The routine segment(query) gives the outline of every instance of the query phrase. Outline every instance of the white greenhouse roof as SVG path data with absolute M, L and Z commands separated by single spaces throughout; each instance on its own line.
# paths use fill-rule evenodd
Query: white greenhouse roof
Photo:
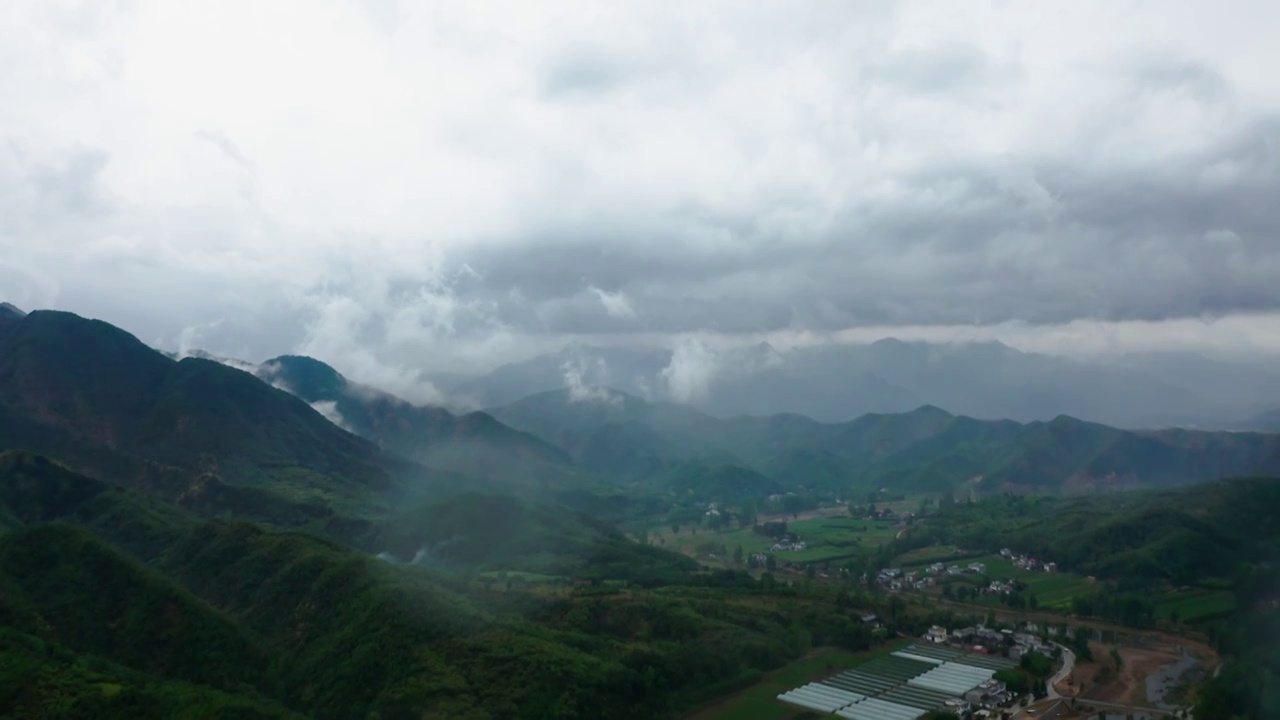
M 907 681 L 908 685 L 937 690 L 960 696 L 994 675 L 994 670 L 966 665 L 959 663 L 949 662 L 943 664 L 932 670 Z
M 913 720 L 925 714 L 925 710 L 876 699 L 868 699 L 836 712 L 839 716 L 852 720 Z

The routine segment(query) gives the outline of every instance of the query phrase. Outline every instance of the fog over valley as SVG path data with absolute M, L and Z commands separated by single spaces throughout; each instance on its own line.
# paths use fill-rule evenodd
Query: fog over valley
M 1276 720 L 1280 713 L 1280 300 L 1280 4 L 1244 0 L 737 2 L 337 0 L 11 0 L 0 4 L 0 718 L 32 719 L 451 720 L 1092 720 L 1099 717 Z

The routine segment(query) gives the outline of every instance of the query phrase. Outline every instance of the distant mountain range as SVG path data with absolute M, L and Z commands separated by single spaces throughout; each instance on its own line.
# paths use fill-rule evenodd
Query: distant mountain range
M 954 415 L 931 405 L 903 414 L 869 414 L 845 423 L 822 423 L 799 415 L 749 416 L 719 419 L 683 405 L 648 402 L 613 389 L 590 399 L 575 398 L 570 390 L 559 390 L 535 395 L 490 411 L 499 420 L 558 444 L 587 469 L 618 478 L 660 478 L 663 489 L 679 484 L 670 473 L 714 474 L 728 467 L 751 471 L 768 482 L 740 475 L 741 484 L 755 492 L 805 489 L 841 492 L 853 486 L 921 490 L 973 487 L 988 492 L 1070 492 L 1178 485 L 1228 476 L 1280 474 L 1280 436 L 1254 433 L 1209 432 L 1188 430 L 1126 431 L 1061 415 L 1048 422 L 989 421 Z
M 725 352 L 683 353 L 665 349 L 569 346 L 560 352 L 502 366 L 480 377 L 434 376 L 433 381 L 458 402 L 484 408 L 506 405 L 536 393 L 565 388 L 583 391 L 606 385 L 651 400 L 686 401 L 704 412 L 721 417 L 794 413 L 829 422 L 846 421 L 867 413 L 904 412 L 928 403 L 971 417 L 1020 421 L 1049 420 L 1063 414 L 1124 428 L 1201 427 L 1212 429 L 1241 429 L 1239 420 L 1280 405 L 1280 363 L 1219 360 L 1190 353 L 1150 353 L 1077 359 L 1023 352 L 997 342 L 941 344 L 886 339 L 869 344 L 816 346 L 780 351 L 766 344 Z
M 1242 429 L 1262 432 L 1273 432 L 1280 433 L 1280 409 L 1276 409 L 1268 412 L 1262 413 L 1250 419 L 1239 424 Z
M 48 454 L 89 475 L 156 493 L 204 512 L 247 513 L 263 521 L 291 524 L 370 516 L 412 492 L 440 497 L 467 490 L 491 490 L 595 502 L 621 488 L 647 496 L 645 502 L 734 501 L 800 491 L 836 498 L 858 488 L 1053 493 L 1187 484 L 1226 476 L 1280 474 L 1280 439 L 1276 435 L 1185 430 L 1127 431 L 1062 415 L 1046 421 L 983 420 L 924 404 L 902 413 L 869 413 L 845 422 L 822 422 L 796 413 L 718 418 L 689 405 L 646 400 L 623 391 L 591 384 L 588 365 L 567 365 L 571 388 L 538 393 L 486 411 L 455 414 L 443 408 L 417 406 L 351 381 L 318 359 L 286 355 L 257 365 L 202 356 L 177 359 L 153 350 L 119 328 L 66 313 L 38 311 L 0 315 L 0 446 Z M 957 349 L 967 356 L 981 350 L 992 357 L 1033 358 L 996 344 Z M 900 352 L 904 364 L 924 346 L 877 342 L 876 353 Z M 626 359 L 654 363 L 655 356 L 618 350 L 600 361 L 605 369 Z M 766 347 L 757 347 L 755 367 L 778 364 Z

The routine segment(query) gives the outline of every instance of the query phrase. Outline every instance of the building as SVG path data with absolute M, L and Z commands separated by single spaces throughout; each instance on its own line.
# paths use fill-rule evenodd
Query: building
M 948 632 L 946 628 L 942 626 L 935 625 L 930 627 L 926 635 L 927 640 L 934 643 L 942 643 L 946 642 L 948 636 Z

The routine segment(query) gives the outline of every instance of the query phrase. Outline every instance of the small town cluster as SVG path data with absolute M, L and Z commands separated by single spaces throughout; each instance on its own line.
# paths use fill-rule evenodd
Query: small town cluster
M 941 562 L 936 562 L 925 567 L 921 570 L 904 570 L 898 567 L 884 568 L 877 573 L 876 580 L 878 584 L 893 591 L 916 590 L 923 590 L 945 580 L 965 575 L 986 576 L 988 567 L 982 562 L 975 561 L 963 566 L 958 564 L 945 565 Z M 1027 555 L 1016 553 L 1005 547 L 999 554 L 1021 570 L 1032 571 L 1057 572 L 1057 564 L 1053 562 L 1043 562 Z M 1005 595 L 1015 591 L 1015 583 L 1009 579 L 1002 580 L 994 579 L 978 590 L 983 595 Z
M 1042 562 L 1033 557 L 1022 554 L 1016 553 L 1008 548 L 1001 548 L 1000 555 L 1009 560 L 1017 567 L 1024 570 L 1032 571 L 1057 572 L 1057 564 L 1053 562 Z
M 949 630 L 942 626 L 933 625 L 922 639 L 935 644 L 948 644 L 970 652 L 1006 656 L 1014 660 L 1020 660 L 1024 655 L 1034 652 L 1049 656 L 1054 654 L 1055 648 L 1053 644 L 1030 631 L 1020 631 L 1009 629 L 996 630 L 980 625 Z M 1057 635 L 1057 628 L 1049 627 L 1045 629 L 1049 635 Z

